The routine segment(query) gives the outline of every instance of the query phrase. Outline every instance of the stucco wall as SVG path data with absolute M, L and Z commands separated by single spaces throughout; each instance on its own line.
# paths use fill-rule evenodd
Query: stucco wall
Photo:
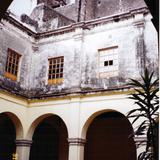
M 23 126 L 20 128 L 18 128 L 17 132 L 18 138 L 23 139 L 32 139 L 33 133 L 37 125 L 46 117 L 52 115 L 56 115 L 60 117 L 66 125 L 68 133 L 68 137 L 80 137 L 85 139 L 86 133 L 89 126 L 93 119 L 100 114 L 110 111 L 116 111 L 126 115 L 129 110 L 134 108 L 135 106 L 133 101 L 128 99 L 126 94 L 121 93 L 116 95 L 112 94 L 108 95 L 99 95 L 84 97 L 83 98 L 77 97 L 70 97 L 62 99 L 53 99 L 42 101 L 44 100 L 36 101 L 27 101 L 24 99 L 19 98 L 12 95 L 4 94 L 0 93 L 0 113 L 9 113 L 14 115 L 14 117 L 18 119 L 18 122 L 15 118 L 15 122 L 17 122 L 17 126 Z M 20 135 L 19 132 L 23 132 Z
M 73 32 L 58 36 L 47 38 L 41 39 L 39 42 L 39 48 L 37 52 L 33 55 L 32 59 L 33 69 L 32 67 L 34 73 L 30 74 L 30 75 L 34 80 L 31 86 L 34 88 L 41 88 L 47 84 L 48 58 L 62 56 L 64 56 L 64 84 L 56 86 L 51 88 L 62 89 L 72 89 L 81 87 L 84 88 L 106 88 L 124 85 L 128 82 L 129 78 L 138 78 L 142 71 L 144 67 L 139 60 L 139 58 L 145 61 L 142 52 L 144 52 L 145 56 L 149 58 L 149 61 L 146 61 L 146 66 L 152 65 L 152 70 L 156 70 L 156 62 L 158 58 L 157 45 L 157 40 L 156 33 L 151 23 L 147 22 L 142 28 L 133 24 L 140 20 L 135 19 L 123 20 L 125 21 L 115 22 L 109 23 L 105 25 L 95 27 L 88 30 L 83 30 L 80 28 L 78 28 Z M 118 76 L 104 79 L 100 79 L 98 75 L 99 74 L 98 57 L 99 56 L 98 49 L 110 47 L 114 46 L 118 46 L 118 69 Z M 141 35 L 139 32 L 141 29 L 144 34 L 143 43 L 140 49 L 137 49 L 137 44 L 140 45 L 138 40 Z M 150 32 L 155 33 L 149 36 Z M 148 48 L 145 51 L 145 45 Z
M 150 69 L 157 72 L 158 68 L 158 59 L 157 34 L 150 20 L 151 19 L 150 15 L 145 16 L 141 13 L 132 18 L 132 17 L 120 20 L 118 22 L 110 21 L 102 25 L 89 25 L 86 29 L 78 26 L 67 33 L 56 34 L 53 36 L 47 36 L 36 40 L 12 25 L 4 21 L 4 27 L 0 31 L 2 44 L 0 42 L 1 56 L 0 66 L 1 79 L 7 79 L 3 76 L 5 69 L 5 65 L 7 57 L 7 49 L 10 48 L 16 51 L 22 55 L 19 70 L 18 82 L 23 89 L 29 89 L 35 94 L 44 94 L 76 91 L 99 88 L 106 89 L 112 87 L 117 87 L 125 85 L 128 82 L 129 78 L 138 78 L 141 73 L 142 73 L 145 66 L 149 66 Z M 98 49 L 112 47 L 114 46 L 118 46 L 118 76 L 113 76 L 106 78 L 99 78 L 99 56 Z M 64 81 L 62 84 L 52 85 L 48 85 L 48 58 L 52 58 L 64 55 Z M 12 81 L 6 80 L 6 83 L 10 81 L 9 85 L 14 84 Z
M 29 89 L 28 88 L 29 85 L 28 80 L 30 69 L 30 64 L 32 52 L 32 45 L 33 39 L 24 32 L 18 29 L 9 23 L 4 20 L 3 22 L 2 20 L 2 25 L 4 22 L 5 26 L 6 27 L 1 28 L 0 31 L 0 77 L 6 85 L 10 85 L 7 87 L 11 87 L 13 90 L 15 84 L 17 87 L 20 86 L 25 89 Z M 3 76 L 5 72 L 5 67 L 6 65 L 8 48 L 9 48 L 15 51 L 21 55 L 19 72 L 18 73 L 18 79 L 16 83 L 17 84 L 13 83 L 7 79 Z

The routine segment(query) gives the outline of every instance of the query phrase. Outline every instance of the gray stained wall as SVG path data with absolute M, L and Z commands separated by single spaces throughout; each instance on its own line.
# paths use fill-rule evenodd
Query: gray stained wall
M 4 27 L 0 29 L 0 77 L 1 81 L 0 85 L 5 88 L 5 87 L 9 89 L 10 90 L 16 90 L 18 91 L 22 89 L 27 90 L 28 90 L 28 83 L 30 69 L 30 65 L 32 54 L 32 38 L 27 35 L 22 31 L 19 30 L 15 27 L 10 24 L 11 23 L 6 22 Z M 20 66 L 19 70 L 18 77 L 17 81 L 12 81 L 4 76 L 6 63 L 7 59 L 8 48 L 9 48 L 15 51 L 21 55 Z
M 114 15 L 122 13 L 127 12 L 134 9 L 139 8 L 146 6 L 143 0 L 111 0 L 91 0 L 93 1 L 87 0 L 86 3 L 86 12 L 85 19 L 88 20 L 94 19 L 97 18 L 101 18 L 101 17 Z
M 36 3 L 39 4 L 34 9 L 30 16 L 31 20 L 30 24 L 32 24 L 34 20 L 37 25 L 38 22 L 39 26 L 38 24 L 39 27 L 35 27 L 37 31 L 46 31 L 55 29 L 64 26 L 75 23 L 80 21 L 84 21 L 91 20 L 108 16 L 111 16 L 124 13 L 125 12 L 130 12 L 131 10 L 141 8 L 146 6 L 143 0 L 91 0 L 74 0 L 76 1 L 71 3 L 68 1 L 66 1 L 65 4 L 61 5 L 61 1 L 54 1 L 56 0 L 50 1 L 44 0 L 40 0 Z M 58 20 L 57 24 L 55 24 L 55 18 L 59 19 Z M 27 19 L 25 23 L 29 23 Z M 58 7 L 56 7 L 56 4 L 59 4 Z M 22 21 L 25 22 L 25 20 Z M 53 26 L 51 25 L 54 24 Z
M 75 92 L 104 89 L 124 87 L 128 82 L 129 78 L 139 78 L 139 74 L 143 72 L 145 66 L 158 73 L 158 67 L 157 34 L 151 22 L 150 13 L 149 15 L 145 9 L 133 14 L 128 14 L 128 17 L 120 17 L 119 21 L 105 19 L 105 23 L 99 20 L 96 24 L 88 22 L 86 28 L 82 25 L 74 25 L 63 30 L 52 31 L 46 36 L 42 33 L 41 37 L 36 37 L 28 35 L 26 30 L 19 29 L 16 25 L 11 24 L 8 20 L 3 20 L 1 25 L 0 34 L 0 80 L 1 88 L 9 89 L 13 92 L 17 92 L 26 96 L 35 96 L 39 97 L 43 96 L 47 96 L 51 94 L 65 94 Z M 48 70 L 49 66 L 48 61 L 49 58 L 59 57 L 60 56 L 64 56 L 64 76 L 63 74 L 64 81 L 62 84 L 52 85 L 48 85 Z M 107 77 L 103 73 L 103 68 L 100 67 L 100 51 L 106 48 L 114 47 L 117 46 L 117 66 L 118 70 Z M 17 82 L 12 81 L 4 76 L 8 47 L 16 51 L 22 55 L 19 67 L 19 73 Z M 102 69 L 102 77 L 100 75 Z
M 76 21 L 78 20 L 78 16 L 80 16 L 80 21 L 89 20 L 99 18 L 101 18 L 105 16 L 109 16 L 118 14 L 135 9 L 136 9 L 147 6 L 143 0 L 103 0 L 75 0 L 75 3 L 66 5 L 58 8 L 55 8 L 59 13 Z

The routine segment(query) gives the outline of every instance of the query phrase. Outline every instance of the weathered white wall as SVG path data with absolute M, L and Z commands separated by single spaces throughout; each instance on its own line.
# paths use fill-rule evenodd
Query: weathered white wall
M 26 89 L 28 89 L 29 85 L 30 85 L 28 81 L 30 74 L 30 63 L 32 56 L 33 51 L 32 50 L 32 45 L 33 39 L 29 36 L 23 31 L 20 30 L 16 27 L 4 20 L 1 25 L 5 24 L 4 25 L 0 30 L 0 77 L 6 84 L 7 85 L 11 85 L 7 87 L 15 88 L 17 83 L 18 84 L 23 88 Z M 9 48 L 15 51 L 21 55 L 19 67 L 18 78 L 17 82 L 9 84 L 9 83 L 9 81 L 4 77 L 3 76 L 5 72 L 5 68 L 7 59 L 8 48 Z
M 157 72 L 158 68 L 158 53 L 157 34 L 150 20 L 151 19 L 150 15 L 144 16 L 141 14 L 137 14 L 134 18 L 124 19 L 117 22 L 109 21 L 105 24 L 88 26 L 89 29 L 83 29 L 77 26 L 70 32 L 57 35 L 49 36 L 45 38 L 41 38 L 35 41 L 35 40 L 17 28 L 5 21 L 3 27 L 0 31 L 1 36 L 0 51 L 1 60 L 0 61 L 0 75 L 3 76 L 4 72 L 7 55 L 7 49 L 10 48 L 16 51 L 22 55 L 20 66 L 20 73 L 18 78 L 20 86 L 24 89 L 27 89 L 40 91 L 45 94 L 46 93 L 66 91 L 77 91 L 81 89 L 83 90 L 97 88 L 105 88 L 121 86 L 126 84 L 130 78 L 138 78 L 140 73 L 142 73 L 145 66 L 149 66 L 150 69 Z M 98 61 L 99 57 L 98 49 L 112 47 L 114 46 L 118 46 L 118 76 L 106 78 L 99 78 L 99 72 Z M 64 56 L 64 83 L 57 85 L 47 85 L 48 79 L 48 58 L 56 57 L 58 56 Z
M 42 39 L 39 42 L 39 50 L 33 55 L 32 62 L 33 69 L 34 75 L 32 72 L 31 76 L 34 80 L 31 86 L 39 88 L 47 84 L 48 58 L 60 56 L 64 56 L 64 83 L 61 85 L 59 85 L 59 89 L 66 89 L 74 87 L 91 88 L 106 88 L 116 86 L 120 86 L 126 84 L 130 78 L 138 78 L 144 68 L 143 64 L 141 64 L 141 60 L 144 60 L 147 66 L 151 66 L 152 70 L 156 70 L 158 65 L 157 37 L 156 32 L 153 27 L 149 20 L 149 16 L 145 18 L 142 15 L 142 19 L 136 18 L 125 20 L 118 22 L 109 22 L 106 24 L 97 26 L 88 30 L 83 30 L 80 28 L 76 28 L 74 32 L 69 33 Z M 119 70 L 118 72 L 118 76 L 105 79 L 100 79 L 98 76 L 99 72 L 98 63 L 98 49 L 111 47 L 114 46 L 118 46 L 118 58 L 119 56 L 118 65 Z M 139 43 L 140 32 L 144 33 L 144 44 Z M 144 27 L 138 27 L 139 23 L 144 22 Z M 141 45 L 139 50 L 137 49 L 137 45 Z M 144 58 L 143 54 L 145 55 L 145 60 Z M 151 31 L 153 34 L 150 35 Z

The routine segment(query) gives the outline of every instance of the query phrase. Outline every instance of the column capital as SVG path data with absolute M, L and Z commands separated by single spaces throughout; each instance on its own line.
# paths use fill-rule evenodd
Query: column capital
M 21 140 L 17 140 L 15 141 L 16 145 L 17 146 L 30 147 L 32 143 L 32 140 L 20 139 Z
M 86 142 L 86 140 L 81 138 L 68 138 L 69 145 L 72 146 L 70 145 L 74 146 L 72 145 L 79 146 L 84 146 Z

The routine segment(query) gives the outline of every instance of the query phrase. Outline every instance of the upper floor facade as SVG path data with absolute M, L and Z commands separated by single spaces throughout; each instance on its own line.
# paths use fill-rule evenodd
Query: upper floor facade
M 148 10 L 145 6 L 133 8 L 133 7 L 128 11 L 124 9 L 119 12 L 120 13 L 104 15 L 78 22 L 71 23 L 65 26 L 61 26 L 55 29 L 36 31 L 27 24 L 13 18 L 12 16 L 8 15 L 1 21 L 0 28 L 0 78 L 1 88 L 29 97 L 41 97 L 53 95 L 60 95 L 76 93 L 85 93 L 93 91 L 101 91 L 111 89 L 125 88 L 130 78 L 139 78 L 145 67 L 147 67 L 158 74 L 158 54 L 157 33 L 151 21 L 151 16 Z M 103 7 L 105 2 L 101 1 L 99 2 L 99 6 Z M 54 9 L 60 9 L 61 7 L 57 7 Z M 67 5 L 61 6 L 63 7 L 67 7 Z

